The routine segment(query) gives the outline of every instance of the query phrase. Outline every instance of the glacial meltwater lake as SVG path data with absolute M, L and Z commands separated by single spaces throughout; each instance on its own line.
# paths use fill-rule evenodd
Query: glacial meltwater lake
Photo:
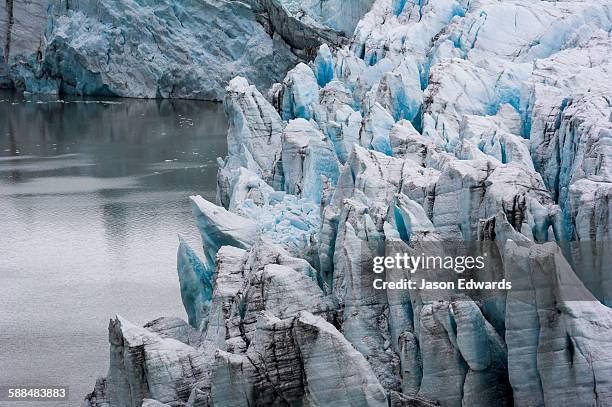
M 70 389 L 70 402 L 0 403 L 9 406 L 79 406 L 85 394 L 91 391 L 98 376 L 107 375 L 109 352 L 107 325 L 115 313 L 140 324 L 161 316 L 176 316 L 186 319 L 182 306 L 176 270 L 177 234 L 181 234 L 201 253 L 200 240 L 190 208 L 189 195 L 200 194 L 210 200 L 215 198 L 217 159 L 226 155 L 226 122 L 221 105 L 199 101 L 71 98 L 34 98 L 0 91 L 0 386 L 67 385 Z

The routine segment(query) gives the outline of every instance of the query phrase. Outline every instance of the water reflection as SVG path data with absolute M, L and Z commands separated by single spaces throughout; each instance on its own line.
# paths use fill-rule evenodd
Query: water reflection
M 94 160 L 95 166 L 76 165 L 66 169 L 65 174 L 100 177 L 118 177 L 146 173 L 147 165 L 158 163 L 157 170 L 165 171 L 164 164 L 179 161 L 183 163 L 212 164 L 216 155 L 223 155 L 225 147 L 224 136 L 226 125 L 221 106 L 203 102 L 168 100 L 88 100 L 74 99 L 44 101 L 39 98 L 29 99 L 4 93 L 0 97 L 0 156 L 17 156 L 32 155 L 35 162 L 41 161 L 39 157 L 46 157 L 79 152 L 88 156 Z M 13 171 L 13 180 L 27 179 L 40 174 L 20 174 L 25 168 L 20 168 L 5 161 L 0 164 L 0 171 Z M 151 186 L 163 187 L 168 182 L 178 182 L 184 185 L 193 185 L 194 179 L 163 177 L 151 179 Z M 47 170 L 41 166 L 38 172 Z
M 162 315 L 184 317 L 175 269 L 177 233 L 183 234 L 194 247 L 199 246 L 199 238 L 191 215 L 188 196 L 195 193 L 215 199 L 216 157 L 226 155 L 226 123 L 221 105 L 194 101 L 103 99 L 58 99 L 30 98 L 0 92 L 0 310 L 0 384 L 29 383 L 34 378 L 46 384 L 68 384 L 71 388 L 71 405 L 77 406 L 85 393 L 91 390 L 96 377 L 105 373 L 108 358 L 107 321 L 115 312 L 139 324 Z
M 128 233 L 127 216 L 128 215 L 127 204 L 120 202 L 110 202 L 102 204 L 102 214 L 104 227 L 106 234 L 106 240 L 108 244 L 112 246 L 111 251 L 115 253 L 121 253 L 121 251 L 116 249 L 125 245 Z M 104 195 L 104 190 L 99 193 Z

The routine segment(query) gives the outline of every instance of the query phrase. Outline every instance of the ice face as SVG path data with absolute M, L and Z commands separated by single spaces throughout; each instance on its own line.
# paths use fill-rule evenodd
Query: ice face
M 254 86 L 250 85 L 246 79 L 237 76 L 228 85 L 224 102 L 224 107 L 229 119 L 228 142 L 228 156 L 221 165 L 218 180 L 218 200 L 225 208 L 229 205 L 231 196 L 229 191 L 240 168 L 244 168 L 254 173 L 265 181 L 273 185 L 281 180 L 282 174 L 276 164 L 280 157 L 283 126 L 279 115 Z
M 362 405 L 475 406 L 506 405 L 607 405 L 612 399 L 610 354 L 611 314 L 612 286 L 605 256 L 593 255 L 589 249 L 568 247 L 567 241 L 604 244 L 610 231 L 610 122 L 609 55 L 611 48 L 609 6 L 603 2 L 425 1 L 377 0 L 357 25 L 350 46 L 319 46 L 313 64 L 298 64 L 264 97 L 243 77 L 230 81 L 225 102 L 230 123 L 228 156 L 222 163 L 218 178 L 220 206 L 193 198 L 206 256 L 203 269 L 215 264 L 212 298 L 198 351 L 207 362 L 201 382 L 191 385 L 188 404 L 270 405 L 276 403 Z M 487 241 L 496 245 L 502 256 L 494 273 L 518 283 L 511 291 L 492 298 L 475 291 L 468 294 L 443 289 L 437 298 L 424 291 L 373 290 L 374 274 L 363 259 L 405 251 L 416 254 L 447 241 Z M 190 310 L 202 288 L 193 289 L 197 267 L 184 259 L 179 269 Z M 396 280 L 407 276 L 404 269 L 386 269 L 384 278 Z M 590 276 L 577 271 L 584 263 L 592 267 Z M 147 388 L 139 376 L 127 381 Z M 284 1 L 283 8 L 298 7 L 296 2 Z
M 180 237 L 180 241 L 177 256 L 177 267 L 181 289 L 181 295 L 184 306 L 188 316 L 188 321 L 191 326 L 197 329 L 204 329 L 207 322 L 209 307 L 213 291 L 214 269 L 214 264 L 206 264 L 201 261 L 194 250 Z
M 231 77 L 228 71 L 219 67 L 235 63 L 234 75 L 243 74 L 262 86 L 269 86 L 273 77 L 279 77 L 299 60 L 284 41 L 272 39 L 256 21 L 252 9 L 241 3 L 223 5 L 210 1 L 194 4 L 164 0 L 153 7 L 142 1 L 110 1 L 104 2 L 80 1 L 77 8 L 54 3 L 48 27 L 40 72 L 24 84 L 27 91 L 36 91 L 36 78 L 59 78 L 59 91 L 78 94 L 112 94 L 120 96 L 153 98 L 158 97 L 173 97 L 221 100 L 224 86 Z M 260 74 L 248 68 L 255 59 L 268 71 Z M 125 78 L 125 72 L 132 72 L 129 77 Z M 115 10 L 127 10 L 121 14 Z M 190 64 L 190 70 L 183 69 Z M 284 67 L 280 61 L 286 61 Z
M 476 240 L 478 235 L 478 219 L 485 219 L 494 215 L 502 209 L 515 228 L 536 241 L 545 241 L 549 239 L 548 230 L 551 225 L 559 234 L 559 211 L 546 193 L 540 177 L 535 173 L 530 173 L 520 166 L 512 165 L 500 165 L 493 161 L 485 160 L 456 160 L 448 163 L 442 172 L 436 186 L 436 196 L 433 215 L 435 228 L 445 239 Z M 517 178 L 523 180 L 524 184 L 516 185 Z M 493 208 L 494 213 L 487 210 Z
M 420 75 L 417 64 L 412 59 L 406 59 L 390 72 L 385 72 L 376 87 L 371 92 L 376 92 L 376 100 L 391 113 L 395 121 L 403 119 L 410 121 L 414 120 L 419 113 L 420 107 L 423 102 L 423 96 L 421 90 L 421 86 Z
M 319 101 L 318 93 L 319 89 L 315 75 L 312 70 L 308 65 L 301 63 L 289 71 L 283 83 L 284 88 L 282 102 L 282 118 L 286 121 L 296 118 L 302 118 L 308 120 L 315 118 L 315 113 L 318 107 Z
M 163 321 L 148 328 L 135 326 L 118 315 L 109 323 L 109 340 L 111 344 L 111 359 L 107 379 L 97 381 L 96 388 L 100 393 L 90 395 L 85 401 L 85 405 L 95 406 L 105 402 L 111 405 L 129 405 L 140 404 L 144 398 L 150 398 L 165 404 L 173 404 L 185 397 L 182 393 L 181 387 L 185 380 L 182 375 L 189 371 L 190 378 L 186 381 L 191 386 L 205 377 L 205 373 L 197 367 L 205 363 L 205 359 L 190 340 L 189 336 L 177 336 L 176 321 Z M 193 329 L 187 326 L 183 329 Z
M 389 138 L 390 131 L 394 124 L 393 118 L 383 106 L 378 103 L 376 103 L 368 109 L 365 115 L 362 128 L 360 135 L 360 145 L 368 149 L 383 153 L 390 156 L 392 155 L 392 150 Z
M 309 17 L 326 25 L 335 30 L 345 34 L 345 36 L 350 37 L 360 19 L 371 7 L 373 0 L 357 0 L 349 2 L 338 0 L 325 0 L 327 1 L 315 0 L 298 1 L 294 0 L 281 0 L 280 2 L 294 12 L 291 14 L 298 14 L 298 10 L 305 14 Z
M 394 209 L 394 214 L 396 221 L 396 227 L 403 241 L 410 241 L 411 237 L 413 233 L 423 233 L 434 232 L 435 228 L 429 219 L 424 209 L 421 205 L 407 197 L 406 195 L 400 193 L 396 197 Z
M 288 122 L 283 134 L 282 163 L 284 178 L 284 188 L 287 193 L 300 197 L 317 204 L 321 202 L 323 190 L 323 182 L 328 183 L 331 187 L 335 186 L 339 175 L 339 163 L 332 143 L 310 123 L 302 119 L 298 119 Z
M 506 341 L 508 348 L 508 372 L 514 392 L 514 399 L 517 403 L 537 401 L 541 404 L 552 405 L 567 400 L 578 404 L 595 403 L 600 393 L 605 400 L 610 396 L 610 384 L 599 383 L 611 368 L 607 355 L 611 347 L 600 331 L 609 329 L 612 312 L 588 294 L 555 244 L 551 243 L 541 246 L 521 247 L 510 241 L 506 247 L 505 256 L 519 260 L 516 267 L 506 268 L 506 272 L 530 274 L 531 279 L 521 279 L 520 287 L 508 294 L 506 310 Z M 542 289 L 545 275 L 550 272 L 555 273 L 565 287 L 561 289 Z M 572 295 L 578 290 L 584 292 L 583 301 L 571 301 Z M 551 320 L 546 319 L 552 312 L 558 315 Z M 559 344 L 558 348 L 552 348 L 553 344 Z
M 48 0 L 33 0 L 28 2 L 6 2 L 0 6 L 0 25 L 2 29 L 0 35 L 0 80 L 0 88 L 11 88 L 15 76 L 30 81 L 34 78 L 34 73 L 28 68 L 36 62 L 35 54 L 40 45 L 41 37 L 44 33 L 47 17 Z M 56 92 L 58 86 L 52 81 L 38 85 L 40 93 Z
M 249 219 L 228 211 L 211 203 L 200 196 L 191 196 L 192 212 L 196 218 L 198 227 L 201 235 L 206 257 L 207 264 L 214 264 L 216 252 L 224 245 L 228 245 L 243 248 L 250 248 L 253 244 L 256 238 L 257 224 Z
M 280 398 L 286 402 L 326 404 L 345 406 L 384 406 L 388 404 L 384 390 L 377 382 L 369 366 L 361 354 L 357 352 L 331 324 L 306 312 L 301 312 L 298 317 L 286 320 L 281 320 L 269 314 L 264 314 L 258 326 L 258 333 L 245 356 L 220 351 L 216 354 L 211 393 L 212 401 L 217 405 L 233 405 L 237 406 L 266 405 L 273 403 Z M 262 380 L 261 376 L 266 366 L 274 365 L 293 374 L 287 375 L 277 375 L 269 380 Z M 339 375 L 337 366 L 352 365 L 353 375 Z M 233 391 L 235 387 L 242 388 L 241 392 Z M 308 387 L 302 387 L 308 381 Z
M 319 262 L 316 254 L 317 232 L 320 226 L 320 219 L 317 206 L 311 202 L 288 194 L 273 194 L 269 197 L 272 201 L 263 205 L 258 205 L 251 199 L 246 199 L 242 205 L 233 209 L 238 213 L 228 211 L 222 207 L 217 206 L 199 196 L 192 197 L 192 209 L 196 218 L 203 244 L 207 264 L 214 264 L 216 255 L 220 248 L 227 245 L 247 249 L 251 248 L 258 237 L 267 237 L 290 252 L 311 261 L 315 265 Z
M 323 44 L 319 49 L 316 57 L 314 62 L 315 66 L 315 71 L 317 82 L 320 87 L 324 87 L 328 83 L 332 81 L 334 77 L 334 65 L 333 56 L 327 44 Z
M 287 1 L 253 0 L 242 2 L 221 2 L 210 0 L 194 3 L 178 0 L 166 0 L 153 4 L 144 0 L 129 0 L 81 1 L 76 4 L 38 0 L 32 4 L 14 7 L 17 18 L 13 37 L 21 40 L 11 41 L 10 34 L 3 42 L 3 50 L 13 48 L 14 56 L 3 69 L 8 71 L 9 80 L 23 90 L 35 93 L 57 92 L 92 95 L 111 95 L 145 98 L 180 98 L 222 100 L 225 86 L 236 75 L 244 76 L 262 90 L 282 78 L 289 69 L 305 58 L 310 49 L 325 43 L 337 46 L 346 41 L 358 19 L 366 12 L 371 0 L 363 0 L 347 6 L 338 1 L 330 2 L 310 1 L 306 18 L 301 7 L 286 7 Z M 49 9 L 48 25 L 44 14 Z M 44 41 L 39 40 L 44 32 Z
M 609 50 L 609 35 L 596 32 L 594 38 L 579 43 L 578 48 L 565 50 L 537 63 L 533 80 L 525 86 L 525 114 L 530 120 L 524 130 L 531 143 L 530 149 L 536 169 L 541 173 L 548 188 L 564 212 L 563 231 L 566 239 L 596 240 L 606 240 L 609 235 L 608 228 L 591 227 L 591 231 L 587 232 L 576 219 L 578 196 L 582 195 L 580 186 L 588 184 L 580 181 L 586 179 L 597 184 L 599 191 L 599 200 L 593 201 L 585 197 L 586 206 L 580 209 L 590 224 L 606 225 L 610 223 L 603 214 L 596 209 L 606 207 L 605 198 L 611 176 L 610 165 L 610 137 L 612 133 L 612 126 L 609 121 L 610 107 L 606 101 L 610 92 L 610 85 L 597 79 L 602 75 L 609 75 L 611 64 L 602 54 Z M 554 86 L 553 78 L 564 78 L 558 86 Z M 548 73 L 538 81 L 536 74 Z

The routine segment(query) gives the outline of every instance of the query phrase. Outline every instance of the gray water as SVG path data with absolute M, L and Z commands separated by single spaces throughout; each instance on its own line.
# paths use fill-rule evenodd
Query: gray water
M 181 302 L 176 269 L 177 234 L 181 234 L 196 248 L 200 247 L 199 237 L 190 210 L 189 195 L 200 194 L 209 199 L 215 196 L 216 157 L 226 155 L 226 124 L 221 105 L 202 102 L 116 99 L 96 100 L 29 99 L 0 92 L 0 386 L 21 385 L 64 385 L 70 388 L 70 403 L 0 403 L 9 406 L 77 406 L 93 386 L 97 377 L 105 375 L 108 367 L 107 321 L 116 314 L 140 324 L 160 316 L 177 316 L 186 319 Z

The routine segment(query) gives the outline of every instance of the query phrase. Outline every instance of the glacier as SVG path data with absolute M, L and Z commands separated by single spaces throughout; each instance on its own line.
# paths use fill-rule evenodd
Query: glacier
M 223 100 L 225 86 L 236 75 L 244 76 L 261 89 L 267 89 L 301 60 L 306 60 L 323 43 L 338 46 L 346 42 L 361 17 L 369 10 L 372 0 L 361 0 L 353 2 L 312 0 L 304 4 L 289 0 L 204 1 L 166 0 L 162 1 L 136 0 L 75 1 L 71 0 L 37 0 L 27 3 L 7 1 L 0 15 L 3 44 L 0 82 L 6 87 L 15 87 L 25 92 L 115 96 L 143 98 L 178 98 Z
M 188 316 L 188 321 L 190 325 L 200 329 L 207 323 L 208 311 L 212 297 L 214 277 L 214 269 L 201 261 L 196 253 L 187 243 L 182 237 L 179 237 L 179 247 L 177 255 L 177 267 L 181 291 L 181 295 L 184 306 Z
M 34 0 L 23 2 L 11 0 L 0 4 L 0 89 L 14 87 L 14 71 L 19 71 L 29 77 L 33 77 L 33 71 L 24 72 L 20 69 L 26 62 L 35 60 L 43 45 L 44 33 L 46 25 L 48 0 Z M 40 92 L 44 94 L 46 90 L 53 89 L 54 84 L 39 82 Z
M 107 377 L 99 380 L 84 402 L 85 407 L 119 406 L 334 405 L 371 406 L 559 406 L 607 406 L 612 404 L 612 277 L 609 272 L 611 211 L 612 109 L 611 99 L 612 5 L 605 1 L 378 0 L 353 3 L 356 9 L 370 10 L 357 22 L 347 3 L 329 1 L 328 8 L 308 8 L 314 2 L 268 1 L 268 6 L 287 17 L 303 6 L 303 21 L 284 19 L 286 27 L 323 24 L 343 32 L 355 26 L 350 42 L 335 43 L 328 38 L 305 61 L 297 61 L 266 91 L 249 76 L 236 73 L 221 95 L 228 120 L 228 156 L 219 160 L 216 204 L 194 195 L 191 206 L 202 238 L 202 257 L 180 240 L 177 261 L 181 295 L 190 321 L 159 319 L 139 328 L 117 315 L 110 324 L 111 361 Z M 373 289 L 372 257 L 428 251 L 440 253 L 448 242 L 487 244 L 500 254 L 482 274 L 512 280 L 513 289 L 490 295 L 481 291 Z M 388 282 L 411 277 L 408 270 L 390 267 L 382 275 Z

